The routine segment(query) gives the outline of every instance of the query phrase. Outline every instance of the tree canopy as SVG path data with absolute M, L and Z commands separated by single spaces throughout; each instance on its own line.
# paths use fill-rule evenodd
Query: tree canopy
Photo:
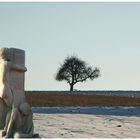
M 80 82 L 84 82 L 88 79 L 92 80 L 98 77 L 99 77 L 100 73 L 100 70 L 96 67 L 93 69 L 92 67 L 88 66 L 86 62 L 82 60 L 75 56 L 70 56 L 72 57 L 67 57 L 64 61 L 64 63 L 62 64 L 58 70 L 55 78 L 57 79 L 55 80 L 62 81 L 66 81 L 70 86 L 70 91 L 73 91 L 73 88 L 76 83 Z

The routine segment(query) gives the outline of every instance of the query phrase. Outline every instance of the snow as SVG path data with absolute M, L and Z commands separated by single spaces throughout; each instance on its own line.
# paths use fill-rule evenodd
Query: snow
M 32 109 L 34 113 L 34 120 L 33 118 L 35 129 L 35 133 L 39 133 L 40 137 L 45 138 L 140 138 L 140 107 L 34 107 Z

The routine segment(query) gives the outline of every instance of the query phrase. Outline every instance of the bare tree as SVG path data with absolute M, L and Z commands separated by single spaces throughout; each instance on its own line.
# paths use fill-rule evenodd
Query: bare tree
M 99 77 L 100 73 L 100 70 L 97 68 L 92 69 L 92 67 L 87 66 L 86 62 L 81 60 L 75 56 L 70 56 L 72 57 L 67 57 L 64 61 L 64 62 L 60 67 L 58 70 L 58 71 L 55 78 L 57 79 L 55 80 L 62 81 L 67 81 L 67 82 L 70 86 L 70 91 L 73 91 L 73 88 L 75 84 L 79 82 L 83 82 L 87 80 L 88 79 L 92 80 L 98 77 Z

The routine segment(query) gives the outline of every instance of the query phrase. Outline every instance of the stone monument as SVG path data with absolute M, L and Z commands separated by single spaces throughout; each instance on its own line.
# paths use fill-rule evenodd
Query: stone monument
M 16 137 L 23 138 L 29 138 L 33 137 L 33 128 L 32 113 L 31 109 L 29 105 L 26 101 L 24 90 L 24 74 L 27 70 L 25 66 L 25 52 L 22 50 L 15 48 L 1 48 L 0 51 L 0 131 L 0 137 L 12 138 Z

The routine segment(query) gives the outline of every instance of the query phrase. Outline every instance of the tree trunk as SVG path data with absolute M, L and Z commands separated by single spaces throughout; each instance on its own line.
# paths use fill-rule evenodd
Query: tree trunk
M 70 84 L 70 91 L 74 91 L 73 90 L 74 85 L 72 84 Z

